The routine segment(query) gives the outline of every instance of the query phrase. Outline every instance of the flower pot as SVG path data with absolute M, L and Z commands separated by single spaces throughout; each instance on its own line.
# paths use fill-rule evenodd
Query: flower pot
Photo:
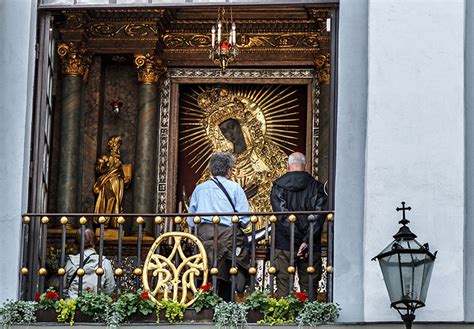
M 168 322 L 166 318 L 166 311 L 164 310 L 160 310 L 159 315 L 159 321 L 160 323 L 167 322 Z
M 37 322 L 57 322 L 57 314 L 54 308 L 49 308 L 44 310 L 40 309 L 36 310 L 35 315 L 36 313 Z
M 264 318 L 263 313 L 258 310 L 249 310 L 248 313 L 247 318 L 247 322 L 250 323 L 256 323 Z
M 85 314 L 80 310 L 76 308 L 74 319 L 74 322 L 77 323 L 83 323 L 94 322 L 92 317 L 89 316 Z
M 135 313 L 129 316 L 128 321 L 131 323 L 156 323 L 157 321 L 157 317 L 156 312 L 152 312 L 152 313 L 145 315 L 144 315 L 140 313 Z
M 212 322 L 213 320 L 214 310 L 212 309 L 204 309 L 197 313 L 195 309 L 186 309 L 184 315 L 184 321 L 187 322 Z

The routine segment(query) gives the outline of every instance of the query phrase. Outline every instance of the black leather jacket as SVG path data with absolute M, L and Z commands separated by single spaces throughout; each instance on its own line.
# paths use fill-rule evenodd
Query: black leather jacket
M 295 171 L 287 173 L 275 181 L 274 180 L 271 195 L 272 211 L 296 211 L 323 210 L 327 200 L 322 184 L 314 179 L 309 173 L 302 171 Z M 290 225 L 287 215 L 281 215 L 275 226 L 275 248 L 279 249 L 290 250 Z M 306 215 L 298 215 L 295 225 L 295 253 L 302 242 L 309 242 L 309 222 Z M 325 216 L 319 215 L 314 226 L 314 250 L 321 250 L 321 235 Z

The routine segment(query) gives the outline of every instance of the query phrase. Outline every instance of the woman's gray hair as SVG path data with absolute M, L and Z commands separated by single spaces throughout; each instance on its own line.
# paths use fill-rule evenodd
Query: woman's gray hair
M 213 154 L 210 159 L 210 169 L 212 176 L 221 176 L 225 177 L 227 175 L 228 171 L 228 170 L 233 168 L 235 162 L 235 158 L 231 153 L 225 152 L 218 152 L 214 154 Z

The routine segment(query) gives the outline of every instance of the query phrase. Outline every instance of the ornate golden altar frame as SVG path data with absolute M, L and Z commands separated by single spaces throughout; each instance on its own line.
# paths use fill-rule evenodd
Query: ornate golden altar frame
M 319 142 L 320 86 L 315 69 L 229 69 L 225 71 L 218 69 L 173 68 L 168 71 L 162 81 L 159 119 L 157 177 L 157 195 L 156 212 L 161 213 L 165 212 L 170 213 L 175 211 L 178 151 L 179 107 L 179 84 L 213 83 L 232 84 L 268 84 L 307 85 L 308 90 L 307 119 L 307 128 L 306 152 L 310 168 L 313 175 L 318 179 L 319 153 Z

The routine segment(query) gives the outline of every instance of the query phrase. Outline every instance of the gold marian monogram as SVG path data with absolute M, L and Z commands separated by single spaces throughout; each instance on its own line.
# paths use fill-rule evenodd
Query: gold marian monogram
M 164 300 L 173 300 L 187 306 L 191 305 L 195 300 L 198 289 L 195 284 L 195 279 L 202 274 L 203 284 L 207 284 L 208 276 L 208 264 L 207 255 L 203 245 L 195 235 L 182 232 L 170 232 L 162 235 L 156 239 L 149 251 L 144 265 L 143 276 L 143 284 L 145 289 L 151 292 L 153 301 Z M 166 256 L 157 253 L 159 246 L 166 243 L 171 238 L 172 251 Z M 183 250 L 183 242 L 191 243 L 194 247 L 189 250 L 197 250 L 194 254 L 187 256 Z M 152 287 L 153 278 L 157 279 L 156 285 Z M 176 257 L 180 260 L 176 262 Z

